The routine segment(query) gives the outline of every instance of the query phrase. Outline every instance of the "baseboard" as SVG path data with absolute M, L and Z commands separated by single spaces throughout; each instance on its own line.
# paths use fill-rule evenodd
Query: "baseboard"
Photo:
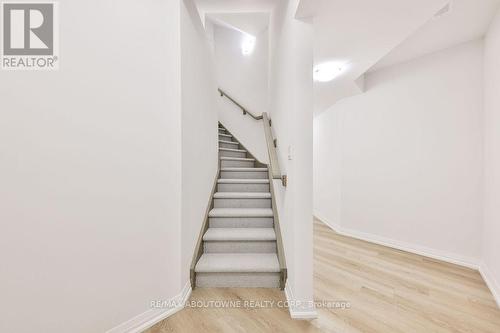
M 313 217 L 317 219 L 323 223 L 327 225 L 332 229 L 337 232 L 339 231 L 336 231 L 341 229 L 341 228 L 339 223 L 334 222 L 329 219 L 325 218 L 323 214 L 318 211 L 314 211 L 313 213 Z
M 314 319 L 318 317 L 315 307 L 313 303 L 307 304 L 299 305 L 299 303 L 294 296 L 291 288 L 288 281 L 285 286 L 285 293 L 287 300 L 289 312 L 292 319 L 303 320 L 309 320 Z
M 492 294 L 495 300 L 498 307 L 500 308 L 500 285 L 494 276 L 485 263 L 481 263 L 479 271 L 480 273 L 486 283 Z
M 421 246 L 391 239 L 342 227 L 333 223 L 330 223 L 325 219 L 315 215 L 315 218 L 322 222 L 333 230 L 339 234 L 361 240 L 396 249 L 442 261 L 477 270 L 479 270 L 480 266 L 477 259 L 465 257 L 455 254 L 442 251 L 436 250 Z
M 169 300 L 177 304 L 177 306 L 173 308 L 163 309 L 151 309 L 119 325 L 105 332 L 108 333 L 139 333 L 144 331 L 159 322 L 183 309 L 191 294 L 192 289 L 189 281 L 188 281 L 180 294 Z

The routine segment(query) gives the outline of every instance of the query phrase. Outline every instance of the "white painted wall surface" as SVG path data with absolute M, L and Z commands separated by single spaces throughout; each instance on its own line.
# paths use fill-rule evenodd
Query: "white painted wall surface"
M 182 228 L 182 242 L 181 253 L 182 257 L 181 282 L 187 282 L 189 278 L 189 270 L 196 242 L 200 232 L 216 175 L 218 159 L 218 117 L 216 99 L 218 97 L 215 77 L 213 53 L 207 40 L 196 8 L 191 0 L 185 0 L 181 5 L 182 86 Z
M 241 104 L 254 113 L 259 114 L 268 110 L 268 76 L 269 56 L 268 52 L 269 46 L 267 29 L 256 36 L 256 42 L 254 51 L 248 55 L 243 55 L 241 48 L 242 42 L 245 37 L 243 33 L 235 30 L 217 25 L 214 25 L 215 54 L 217 79 L 219 86 Z
M 256 115 L 260 115 L 268 110 L 268 64 L 269 60 L 268 49 L 268 33 L 267 29 L 257 36 L 255 49 L 253 53 L 248 55 L 243 55 L 241 51 L 241 45 L 244 35 L 240 32 L 214 24 L 214 36 L 216 71 L 218 86 L 244 107 Z M 257 121 L 248 116 L 242 116 L 242 110 L 226 98 L 218 98 L 219 119 L 228 130 L 235 135 L 242 144 L 261 162 L 268 163 L 268 155 L 262 121 Z
M 500 186 L 500 98 L 499 94 L 500 88 L 500 10 L 496 16 L 485 39 L 485 59 L 484 64 L 485 86 L 484 104 L 485 108 L 485 117 L 484 121 L 485 131 L 485 172 L 484 176 L 485 186 L 485 193 L 484 200 L 485 204 L 484 219 L 484 230 L 483 257 L 485 266 L 490 275 L 490 287 L 495 294 L 498 302 L 500 302 Z
M 181 147 L 179 1 L 88 0 L 60 2 L 61 38 L 61 66 L 58 72 L 1 72 L 0 77 L 1 102 L 0 117 L 0 284 L 0 332 L 103 332 L 149 309 L 150 300 L 169 298 L 180 293 Z
M 275 184 L 288 270 L 288 284 L 295 299 L 302 301 L 313 300 L 313 264 L 312 241 L 312 187 L 313 125 L 312 42 L 312 24 L 295 19 L 294 15 L 299 1 L 293 0 L 280 1 L 272 15 L 270 33 L 271 60 L 270 81 L 271 116 L 273 120 L 273 130 L 278 142 L 278 156 L 282 173 L 287 175 L 289 183 L 286 189 L 281 186 L 281 182 L 275 180 Z M 305 308 L 306 316 L 313 314 L 314 309 Z
M 375 72 L 366 76 L 366 93 L 342 101 L 316 118 L 315 157 L 315 212 L 324 219 L 345 229 L 432 254 L 441 255 L 460 262 L 477 264 L 480 257 L 481 245 L 483 149 L 483 106 L 482 41 L 474 41 L 406 63 Z
M 341 213 L 341 187 L 342 175 L 341 152 L 342 147 L 341 142 L 341 113 L 331 109 L 331 112 L 326 112 L 314 118 L 313 168 L 314 210 L 315 216 L 323 220 L 328 221 L 330 225 L 335 226 L 340 225 Z
M 248 115 L 243 115 L 242 110 L 226 98 L 223 98 L 219 95 L 217 103 L 218 106 L 219 120 L 238 140 L 242 144 L 261 162 L 266 164 L 269 163 L 269 159 L 263 124 L 261 120 L 255 120 Z

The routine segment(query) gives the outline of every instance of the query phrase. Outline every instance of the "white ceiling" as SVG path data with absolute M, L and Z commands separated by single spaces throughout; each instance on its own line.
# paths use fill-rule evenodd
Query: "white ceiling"
M 329 61 L 339 61 L 346 64 L 345 69 L 341 76 L 328 83 L 315 82 L 315 114 L 321 113 L 341 99 L 363 92 L 364 74 L 369 70 L 375 70 L 398 63 L 463 42 L 483 36 L 499 4 L 500 0 L 454 0 L 451 12 L 437 19 L 433 19 L 436 13 L 447 4 L 450 0 L 301 0 L 297 9 L 296 18 L 311 17 L 314 25 L 314 65 Z M 226 27 L 256 35 L 267 27 L 269 22 L 269 13 L 279 0 L 196 0 L 202 22 L 206 20 Z
M 247 13 L 206 13 L 206 20 L 210 20 L 212 23 L 255 36 L 257 36 L 261 33 L 266 30 L 269 25 L 269 12 L 256 12 L 258 13 L 249 12 Z
M 451 10 L 443 16 L 431 20 L 393 50 L 373 67 L 370 71 L 374 71 L 382 68 L 414 59 L 424 55 L 448 48 L 454 45 L 480 38 L 485 34 L 494 15 L 500 4 L 500 0 L 452 0 Z
M 315 114 L 323 112 L 339 100 L 345 97 L 358 94 L 362 91 L 364 73 L 380 60 L 384 56 L 430 19 L 440 9 L 444 6 L 447 0 L 302 0 L 298 11 L 297 16 L 313 16 L 314 30 L 314 65 L 329 61 L 339 61 L 346 64 L 346 68 L 343 74 L 331 82 L 323 83 L 315 82 Z
M 197 6 L 200 12 L 206 13 L 209 12 L 227 13 L 234 12 L 260 12 L 271 11 L 275 5 L 277 1 L 275 0 L 195 0 Z
M 206 20 L 221 26 L 250 34 L 256 36 L 267 28 L 269 24 L 269 15 L 276 4 L 278 0 L 195 0 L 201 20 L 205 26 Z

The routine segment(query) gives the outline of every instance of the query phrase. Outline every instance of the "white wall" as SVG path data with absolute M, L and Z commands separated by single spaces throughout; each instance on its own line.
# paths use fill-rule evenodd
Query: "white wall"
M 341 215 L 341 186 L 342 176 L 341 153 L 342 146 L 341 141 L 341 117 L 342 113 L 331 109 L 331 112 L 326 112 L 321 115 L 314 118 L 313 171 L 314 212 L 315 216 L 329 222 L 333 226 L 339 226 Z
M 268 110 L 268 64 L 269 60 L 268 45 L 268 31 L 266 30 L 257 36 L 254 52 L 248 55 L 243 55 L 241 51 L 241 44 L 244 34 L 232 29 L 214 25 L 214 41 L 217 79 L 219 87 L 255 115 L 259 115 Z M 241 110 L 226 98 L 218 98 L 219 119 L 258 160 L 264 163 L 268 163 L 268 155 L 262 121 L 256 121 L 248 116 L 243 117 Z
M 497 297 L 497 302 L 500 302 L 500 186 L 500 98 L 499 94 L 500 84 L 500 10 L 496 16 L 485 39 L 485 59 L 484 64 L 485 86 L 484 103 L 485 117 L 484 121 L 485 131 L 485 171 L 484 175 L 485 193 L 484 230 L 483 257 L 486 270 L 489 272 L 490 280 L 490 287 Z
M 226 98 L 221 98 L 220 94 L 217 102 L 219 115 L 219 120 L 249 151 L 257 160 L 265 164 L 269 163 L 269 159 L 263 124 L 261 120 L 255 120 L 248 115 L 243 116 L 242 110 Z
M 218 97 L 215 77 L 213 53 L 207 40 L 196 8 L 191 0 L 185 0 L 181 6 L 182 86 L 182 245 L 181 252 L 182 256 L 181 281 L 187 282 L 189 278 L 189 270 L 196 242 L 199 235 L 217 171 L 218 155 L 218 117 L 216 103 Z
M 0 263 L 0 332 L 102 332 L 147 310 L 150 300 L 170 298 L 180 292 L 181 149 L 179 1 L 88 0 L 60 2 L 61 37 L 61 66 L 58 72 L 1 72 L 0 77 L 1 102 L 0 117 Z
M 254 113 L 259 114 L 268 110 L 268 65 L 269 61 L 268 48 L 268 30 L 266 29 L 256 36 L 256 42 L 254 51 L 248 55 L 243 55 L 241 49 L 241 45 L 245 35 L 241 32 L 228 28 L 216 25 L 214 27 L 214 39 L 217 79 L 219 86 L 240 103 Z
M 270 107 L 274 133 L 278 141 L 278 155 L 282 173 L 287 175 L 289 183 L 286 189 L 281 186 L 281 182 L 275 181 L 280 218 L 288 269 L 289 270 L 288 285 L 295 299 L 303 301 L 313 300 L 313 264 L 312 241 L 312 211 L 313 103 L 312 64 L 312 24 L 295 19 L 294 15 L 299 1 L 293 0 L 281 0 L 271 16 L 270 41 L 271 52 L 270 88 Z M 306 315 L 312 315 L 315 309 L 305 308 L 297 311 L 305 311 Z M 289 159 L 288 152 L 292 152 Z
M 444 256 L 457 261 L 472 264 L 478 264 L 481 252 L 483 128 L 483 75 L 483 41 L 474 41 L 406 63 L 375 72 L 366 76 L 366 93 L 343 100 L 315 119 L 315 213 L 321 218 L 344 229 L 426 253 Z

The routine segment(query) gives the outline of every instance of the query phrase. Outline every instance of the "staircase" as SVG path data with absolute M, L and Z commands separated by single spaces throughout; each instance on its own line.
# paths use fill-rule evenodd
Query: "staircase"
M 272 187 L 267 166 L 258 161 L 219 123 L 219 172 L 206 219 L 193 261 L 191 276 L 193 287 L 250 287 L 283 288 L 286 277 L 286 268 L 284 269 L 284 259 L 279 259 L 278 251 L 279 229 L 275 224 L 276 211 L 273 207 Z

